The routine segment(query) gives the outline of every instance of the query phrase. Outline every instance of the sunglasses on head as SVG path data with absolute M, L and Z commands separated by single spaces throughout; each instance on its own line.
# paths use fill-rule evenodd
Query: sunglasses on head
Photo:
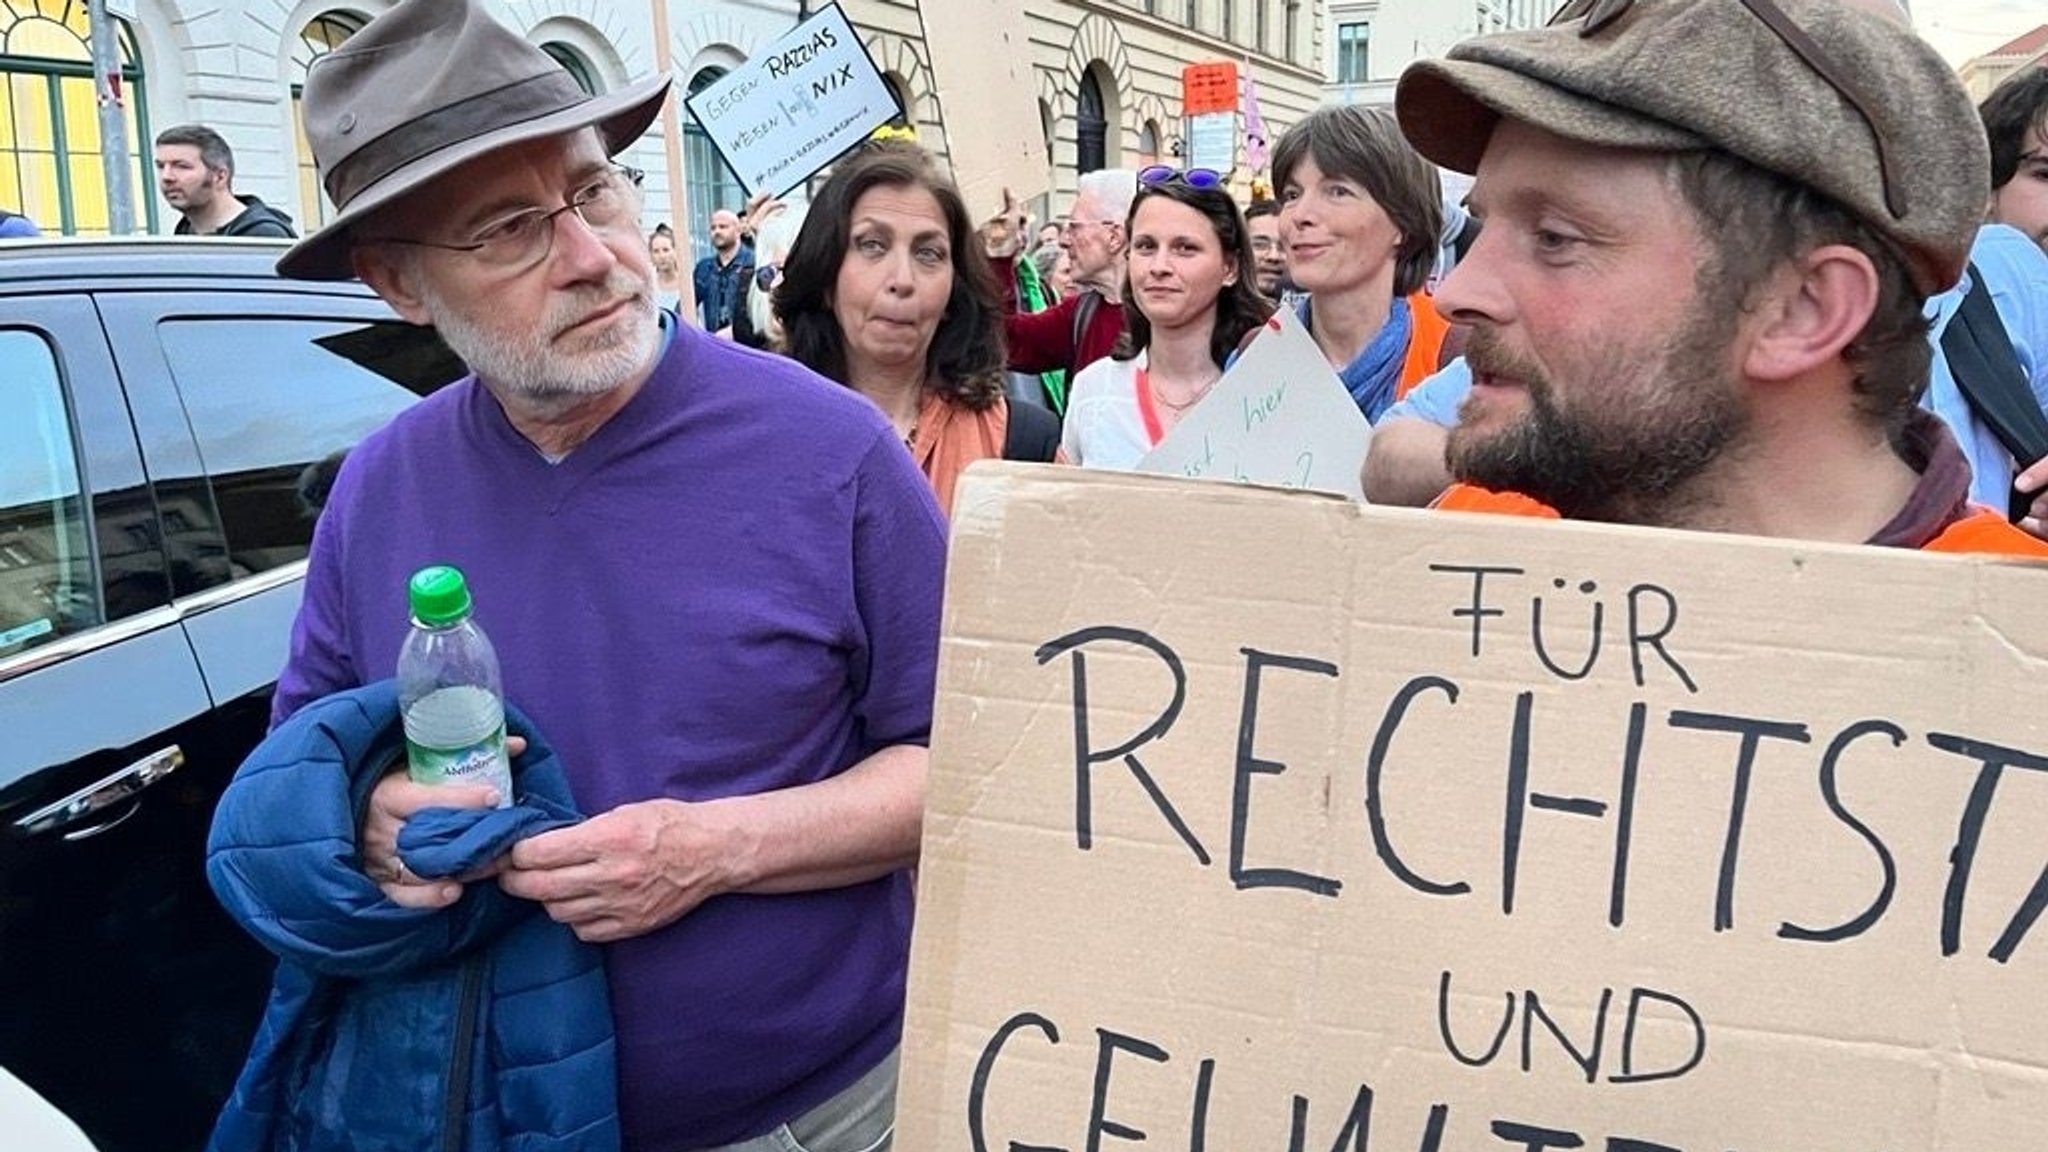
M 1165 165 L 1153 165 L 1140 170 L 1136 178 L 1141 187 L 1156 187 L 1173 183 L 1180 183 L 1196 189 L 1209 190 L 1223 188 L 1224 178 L 1219 172 L 1205 168 L 1178 169 Z
M 1784 45 L 1826 83 L 1863 119 L 1874 140 L 1886 206 L 1895 219 L 1905 216 L 1905 207 L 1900 200 L 1900 178 L 1892 149 L 1860 87 L 1845 69 L 1838 66 L 1812 37 L 1771 0 L 1740 0 L 1741 6 L 1763 23 Z M 1635 7 L 1636 0 L 1571 0 L 1552 17 L 1550 24 L 1555 25 L 1584 20 L 1578 36 L 1588 39 L 1604 30 Z

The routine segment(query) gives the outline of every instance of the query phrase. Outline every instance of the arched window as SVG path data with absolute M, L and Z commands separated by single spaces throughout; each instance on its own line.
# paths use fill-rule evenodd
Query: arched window
M 105 235 L 110 232 L 110 201 L 104 177 L 87 5 L 76 0 L 11 0 L 0 7 L 0 126 L 0 206 L 28 215 L 44 232 Z M 116 20 L 128 145 L 132 160 L 131 184 L 141 222 L 154 231 L 157 209 L 146 159 L 152 148 L 142 74 L 132 30 L 125 21 Z
M 540 46 L 544 52 L 562 66 L 586 94 L 597 95 L 600 90 L 595 71 L 581 53 L 570 45 L 559 41 L 550 41 Z
M 913 103 L 907 83 L 893 71 L 883 74 L 884 81 L 897 103 L 900 113 L 889 121 L 888 126 L 896 128 L 915 127 L 915 115 Z
M 1092 71 L 1083 75 L 1080 83 L 1077 104 L 1077 149 L 1076 172 L 1084 174 L 1106 168 L 1106 138 L 1108 129 L 1104 97 L 1098 82 Z
M 1146 120 L 1140 129 L 1138 149 L 1141 166 L 1150 166 L 1160 163 L 1160 144 L 1158 122 L 1151 120 Z
M 737 212 L 745 206 L 738 177 L 727 167 L 709 138 L 696 123 L 693 116 L 684 119 L 684 163 L 686 175 L 689 219 L 686 223 L 694 253 L 699 259 L 712 252 L 709 225 L 711 213 L 722 208 Z M 727 69 L 707 66 L 690 80 L 688 91 L 692 96 L 725 75 Z
M 291 54 L 296 78 L 290 89 L 295 141 L 300 227 L 302 232 L 309 232 L 325 224 L 334 212 L 324 192 L 306 133 L 302 101 L 303 88 L 307 70 L 315 60 L 335 49 L 364 25 L 365 21 L 354 13 L 330 11 L 313 18 L 300 31 L 298 45 Z

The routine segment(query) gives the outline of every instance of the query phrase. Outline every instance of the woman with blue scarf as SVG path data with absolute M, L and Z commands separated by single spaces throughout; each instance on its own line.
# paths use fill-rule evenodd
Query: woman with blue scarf
M 1424 288 L 1436 260 L 1443 213 L 1438 172 L 1408 146 L 1390 112 L 1352 106 L 1325 106 L 1294 126 L 1279 141 L 1273 158 L 1273 176 L 1281 204 L 1279 232 L 1292 283 L 1307 295 L 1297 305 L 1299 316 L 1369 421 L 1375 421 L 1417 382 L 1435 372 L 1448 326 L 1437 314 Z

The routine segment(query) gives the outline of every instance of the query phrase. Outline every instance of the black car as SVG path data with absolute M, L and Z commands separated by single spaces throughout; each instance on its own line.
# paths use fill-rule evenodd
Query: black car
M 198 1148 L 233 1082 L 261 1012 L 273 963 L 217 908 L 203 877 L 203 845 L 216 800 L 232 772 L 265 730 L 270 693 L 285 658 L 316 514 L 341 454 L 404 407 L 462 372 L 428 332 L 403 323 L 360 285 L 288 283 L 271 274 L 280 244 L 189 239 L 0 245 L 0 1004 L 0 1064 L 50 1099 L 108 1152 Z

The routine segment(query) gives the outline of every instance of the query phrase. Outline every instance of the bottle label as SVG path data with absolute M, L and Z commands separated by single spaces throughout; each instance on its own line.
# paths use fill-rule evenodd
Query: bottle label
M 502 724 L 481 741 L 452 748 L 431 747 L 407 738 L 410 774 L 413 780 L 426 784 L 488 785 L 498 789 L 502 804 L 509 804 L 511 796 L 509 762 L 505 748 L 505 729 Z

